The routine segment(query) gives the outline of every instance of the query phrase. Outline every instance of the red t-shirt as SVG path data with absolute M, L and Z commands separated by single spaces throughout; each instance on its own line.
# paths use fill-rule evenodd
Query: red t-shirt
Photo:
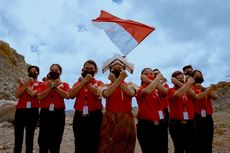
M 162 102 L 162 109 L 168 108 L 169 103 L 168 100 L 168 94 L 163 96 L 160 94 L 160 95 Z M 168 89 L 169 89 L 169 85 L 165 83 L 163 86 Z
M 55 90 L 52 90 L 44 99 L 40 100 L 40 106 L 41 108 L 45 108 L 49 109 L 51 104 L 55 105 L 54 106 L 54 109 L 65 109 L 65 107 L 64 98 L 59 95 Z M 65 82 L 61 82 L 59 86 L 58 87 L 67 92 L 69 92 L 70 88 L 69 89 L 69 84 Z M 43 92 L 44 91 L 49 88 L 49 87 L 47 82 L 43 82 L 39 87 L 39 93 Z
M 111 97 L 106 98 L 106 111 L 114 112 L 131 113 L 132 109 L 131 103 L 132 101 L 132 97 L 131 97 L 124 92 L 120 87 L 117 87 L 114 92 L 109 96 Z M 127 83 L 123 83 L 126 85 L 127 87 Z
M 156 89 L 149 95 L 143 98 L 141 97 L 141 93 L 144 88 L 146 88 L 146 85 L 142 85 L 139 89 L 137 93 L 136 99 L 137 99 L 138 106 L 138 110 L 137 117 L 139 119 L 144 119 L 152 121 L 158 121 L 162 119 L 164 119 L 165 115 L 163 110 L 162 107 L 163 104 L 159 94 L 159 91 Z
M 176 90 L 175 86 L 174 88 L 170 88 L 168 93 L 169 103 L 169 115 L 170 119 L 183 120 L 190 120 L 194 119 L 194 110 L 193 101 L 187 93 L 186 93 L 181 97 L 176 98 L 178 99 L 173 99 L 173 96 Z
M 22 108 L 39 108 L 39 100 L 37 100 L 36 96 L 32 97 L 26 92 L 26 89 L 19 98 L 18 103 L 16 106 L 17 109 Z M 29 85 L 29 86 L 33 91 L 38 90 L 38 88 L 41 83 L 42 82 L 40 82 L 36 80 L 32 82 Z M 18 92 L 20 90 L 24 87 L 21 85 L 19 85 L 17 89 Z
M 103 107 L 101 101 L 102 101 L 100 95 L 96 96 L 91 93 L 86 87 L 82 87 L 76 96 L 75 104 L 74 105 L 74 109 L 82 112 L 84 106 L 88 106 L 88 108 L 89 112 L 94 111 L 99 109 L 103 109 L 101 108 Z M 91 83 L 91 85 L 97 88 L 98 87 L 102 85 L 104 83 L 100 81 L 98 81 L 94 79 Z M 74 87 L 78 86 L 80 82 L 76 82 L 73 86 Z
M 195 100 L 194 102 L 194 106 L 195 112 L 196 113 L 200 115 L 201 115 L 201 111 L 204 110 L 205 110 L 206 114 L 207 115 L 211 115 L 213 114 L 213 110 L 211 100 L 212 99 L 208 96 L 207 96 L 203 97 L 203 98 L 199 100 Z M 202 92 L 201 90 L 197 89 L 195 89 L 195 93 L 198 94 Z

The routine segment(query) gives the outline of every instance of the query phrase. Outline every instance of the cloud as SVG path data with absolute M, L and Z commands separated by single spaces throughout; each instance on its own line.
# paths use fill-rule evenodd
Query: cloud
M 121 4 L 123 1 L 124 0 L 112 0 L 114 3 Z
M 171 73 L 176 70 L 181 70 L 184 65 L 191 64 L 197 69 L 199 69 L 204 73 L 206 85 L 226 79 L 226 76 L 230 75 L 230 51 L 229 53 L 230 44 L 228 38 L 230 34 L 230 20 L 226 20 L 230 15 L 230 1 L 225 1 L 205 0 L 201 1 L 189 0 L 174 0 L 170 1 L 166 0 L 143 1 L 133 0 L 114 0 L 110 1 L 106 0 L 91 1 L 77 0 L 60 1 L 54 0 L 30 0 L 32 1 L 24 0 L 2 0 L 0 4 L 0 38 L 7 42 L 20 53 L 25 56 L 26 62 L 37 65 L 41 68 L 41 72 L 40 77 L 45 76 L 49 69 L 49 66 L 53 63 L 60 63 L 63 68 L 63 72 L 62 79 L 67 81 L 72 85 L 80 74 L 84 61 L 91 59 L 95 60 L 100 68 L 103 62 L 115 54 L 121 54 L 119 50 L 109 39 L 102 30 L 98 29 L 91 24 L 91 20 L 99 16 L 101 10 L 105 10 L 121 18 L 128 19 L 140 22 L 156 27 L 156 31 L 152 33 L 138 46 L 127 56 L 128 60 L 135 64 L 134 74 L 127 78 L 128 81 L 133 81 L 139 84 L 139 78 L 141 70 L 146 67 L 159 68 L 164 75 L 170 80 Z M 101 70 L 95 77 L 106 82 L 108 73 L 102 75 Z

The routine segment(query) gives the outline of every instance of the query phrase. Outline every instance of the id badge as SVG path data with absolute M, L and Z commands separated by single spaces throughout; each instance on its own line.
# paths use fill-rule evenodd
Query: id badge
M 83 115 L 88 115 L 88 106 L 84 106 L 83 109 Z
M 163 119 L 164 119 L 163 113 L 161 109 L 160 111 L 158 111 L 159 116 L 160 120 Z
M 31 102 L 29 100 L 26 105 L 26 108 L 31 108 Z
M 183 116 L 184 120 L 188 120 L 189 118 L 188 116 L 188 112 L 183 112 Z
M 54 111 L 54 104 L 50 104 L 49 111 Z
M 206 110 L 202 109 L 201 112 L 201 117 L 206 117 Z

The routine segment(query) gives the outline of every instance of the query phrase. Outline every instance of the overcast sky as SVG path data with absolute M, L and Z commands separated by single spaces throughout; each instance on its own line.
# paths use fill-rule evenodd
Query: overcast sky
M 39 79 L 47 74 L 49 67 L 52 63 L 59 63 L 63 68 L 62 80 L 68 82 L 71 87 L 78 77 L 81 71 L 84 62 L 89 59 L 95 60 L 100 68 L 104 61 L 116 54 L 122 54 L 110 40 L 103 31 L 93 26 L 91 20 L 99 16 L 101 10 L 105 10 L 118 17 L 137 21 L 157 28 L 148 37 L 127 56 L 128 61 L 135 65 L 134 74 L 128 76 L 127 81 L 133 81 L 139 84 L 140 71 L 145 67 L 158 68 L 163 73 L 170 83 L 170 77 L 173 71 L 177 70 L 181 70 L 184 65 L 192 64 L 194 68 L 202 71 L 205 78 L 205 85 L 225 80 L 230 80 L 230 41 L 228 37 L 230 36 L 230 0 L 153 0 L 89 0 L 1 0 L 0 7 L 0 39 L 6 42 L 19 53 L 24 55 L 27 63 L 40 66 L 41 71 Z M 101 70 L 95 77 L 107 83 L 107 74 L 102 74 Z

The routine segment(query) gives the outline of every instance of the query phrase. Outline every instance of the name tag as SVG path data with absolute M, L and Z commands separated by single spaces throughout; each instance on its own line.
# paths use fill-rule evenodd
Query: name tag
M 159 117 L 160 119 L 164 119 L 163 113 L 161 109 L 159 112 L 158 110 Z
M 188 116 L 188 112 L 183 112 L 183 116 L 184 120 L 188 120 L 189 118 Z
M 201 112 L 201 117 L 206 117 L 206 110 L 202 109 Z
M 31 102 L 29 100 L 26 105 L 26 108 L 31 108 Z
M 50 104 L 49 111 L 54 111 L 54 104 Z
M 83 109 L 83 115 L 88 115 L 88 106 L 84 106 Z

